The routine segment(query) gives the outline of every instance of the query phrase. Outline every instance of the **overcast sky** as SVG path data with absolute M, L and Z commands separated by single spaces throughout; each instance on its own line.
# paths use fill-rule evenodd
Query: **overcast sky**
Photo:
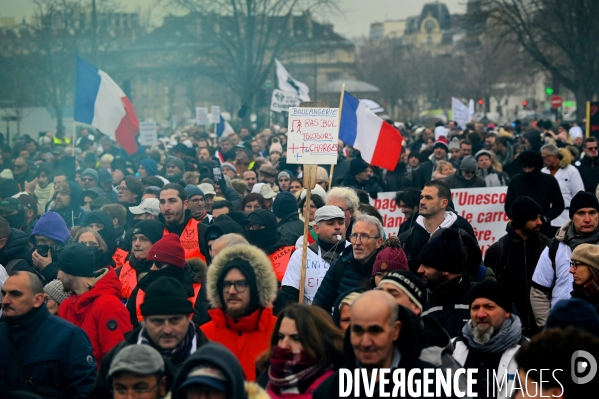
M 391 19 L 403 19 L 410 16 L 419 15 L 424 4 L 434 2 L 425 0 L 338 0 L 341 8 L 341 14 L 335 12 L 329 16 L 317 16 L 318 20 L 333 23 L 337 32 L 350 38 L 367 35 L 371 23 Z M 15 17 L 20 21 L 23 17 L 27 18 L 33 14 L 34 6 L 30 0 L 0 0 L 0 17 Z M 168 12 L 161 6 L 155 7 L 156 0 L 113 0 L 125 11 L 147 11 L 153 8 L 154 21 L 158 21 Z M 465 13 L 467 0 L 445 0 L 444 3 L 448 6 L 450 13 Z

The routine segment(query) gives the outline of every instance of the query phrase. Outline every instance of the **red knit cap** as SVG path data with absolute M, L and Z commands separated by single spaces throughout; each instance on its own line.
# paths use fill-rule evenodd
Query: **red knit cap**
M 401 247 L 400 242 L 396 236 L 390 236 L 385 243 L 385 248 L 378 253 L 374 264 L 372 273 L 373 275 L 378 272 L 405 271 L 409 270 L 407 257 Z
M 148 261 L 157 261 L 167 263 L 182 269 L 185 268 L 186 263 L 184 250 L 180 242 L 179 236 L 171 232 L 155 243 L 154 243 L 149 252 L 147 258 Z

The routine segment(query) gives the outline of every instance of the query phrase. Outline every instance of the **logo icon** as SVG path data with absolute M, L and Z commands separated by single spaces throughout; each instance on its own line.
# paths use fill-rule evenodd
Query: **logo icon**
M 571 359 L 571 376 L 574 383 L 579 384 L 585 384 L 593 380 L 597 373 L 598 366 L 595 357 L 588 352 L 583 350 L 578 350 L 573 353 Z

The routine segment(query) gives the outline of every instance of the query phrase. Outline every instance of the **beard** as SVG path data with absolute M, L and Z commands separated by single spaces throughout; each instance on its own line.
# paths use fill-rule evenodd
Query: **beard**
M 482 345 L 483 345 L 489 342 L 492 336 L 494 331 L 494 327 L 491 325 L 486 325 L 484 326 L 478 326 L 474 327 L 474 341 Z
M 533 229 L 529 229 L 523 226 L 522 229 L 521 228 L 523 234 L 529 237 L 538 235 L 540 233 L 540 229 L 537 230 Z

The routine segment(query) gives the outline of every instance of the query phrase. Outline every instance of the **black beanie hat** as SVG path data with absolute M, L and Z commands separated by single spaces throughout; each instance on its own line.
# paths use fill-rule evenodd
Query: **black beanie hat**
M 145 317 L 155 315 L 188 315 L 193 313 L 193 307 L 180 281 L 172 277 L 160 277 L 149 285 L 145 292 L 144 302 L 140 305 L 141 314 Z
M 523 152 L 518 156 L 517 160 L 519 167 L 535 167 L 535 170 L 541 170 L 543 166 L 543 159 L 540 153 L 535 151 L 528 150 Z
M 411 271 L 394 271 L 383 276 L 379 283 L 379 287 L 384 283 L 393 284 L 405 293 L 410 299 L 412 303 L 413 303 L 422 310 L 428 299 L 427 289 L 425 284 L 422 279 Z
M 520 196 L 514 201 L 512 205 L 511 212 L 512 228 L 517 229 L 521 228 L 526 223 L 531 220 L 536 220 L 537 216 L 543 214 L 542 209 L 535 200 L 527 196 Z
M 579 191 L 572 199 L 570 205 L 569 212 L 569 216 L 571 220 L 573 216 L 578 210 L 584 208 L 591 208 L 595 209 L 599 212 L 599 201 L 595 195 L 585 191 Z
M 351 161 L 350 166 L 350 176 L 354 176 L 364 171 L 368 168 L 368 164 L 362 160 L 360 159 L 355 159 Z
M 455 230 L 450 228 L 446 228 L 437 236 L 432 238 L 423 248 L 420 253 L 419 259 L 419 263 L 428 267 L 431 267 L 440 271 L 460 274 L 463 273 L 464 263 L 464 258 L 463 245 L 459 233 Z
M 59 254 L 56 264 L 58 269 L 70 275 L 80 277 L 95 277 L 95 270 L 96 268 L 94 252 L 87 246 L 81 243 L 77 243 L 66 246 Z
M 507 312 L 513 312 L 513 301 L 509 289 L 506 285 L 495 281 L 484 280 L 471 287 L 469 295 L 469 305 L 471 306 L 473 301 L 478 298 L 485 298 L 494 302 Z
M 18 184 L 16 180 L 12 179 L 5 179 L 1 181 L 0 182 L 0 197 L 3 198 L 7 198 L 11 197 L 16 194 L 17 194 L 21 191 Z
M 297 201 L 294 195 L 290 192 L 280 192 L 275 198 L 273 202 L 272 208 L 272 212 L 278 217 L 282 219 L 290 214 L 298 212 L 298 206 Z
M 221 272 L 217 282 L 217 287 L 221 303 L 225 304 L 223 288 L 224 279 L 230 270 L 237 269 L 243 274 L 249 283 L 250 295 L 250 303 L 247 314 L 253 313 L 259 306 L 259 300 L 256 281 L 256 275 L 253 268 L 250 263 L 245 260 L 239 259 L 233 259 L 226 263 Z
M 164 225 L 156 220 L 146 219 L 148 220 L 143 220 L 136 223 L 132 231 L 131 236 L 138 234 L 142 234 L 150 240 L 153 244 L 160 240 L 164 235 Z

